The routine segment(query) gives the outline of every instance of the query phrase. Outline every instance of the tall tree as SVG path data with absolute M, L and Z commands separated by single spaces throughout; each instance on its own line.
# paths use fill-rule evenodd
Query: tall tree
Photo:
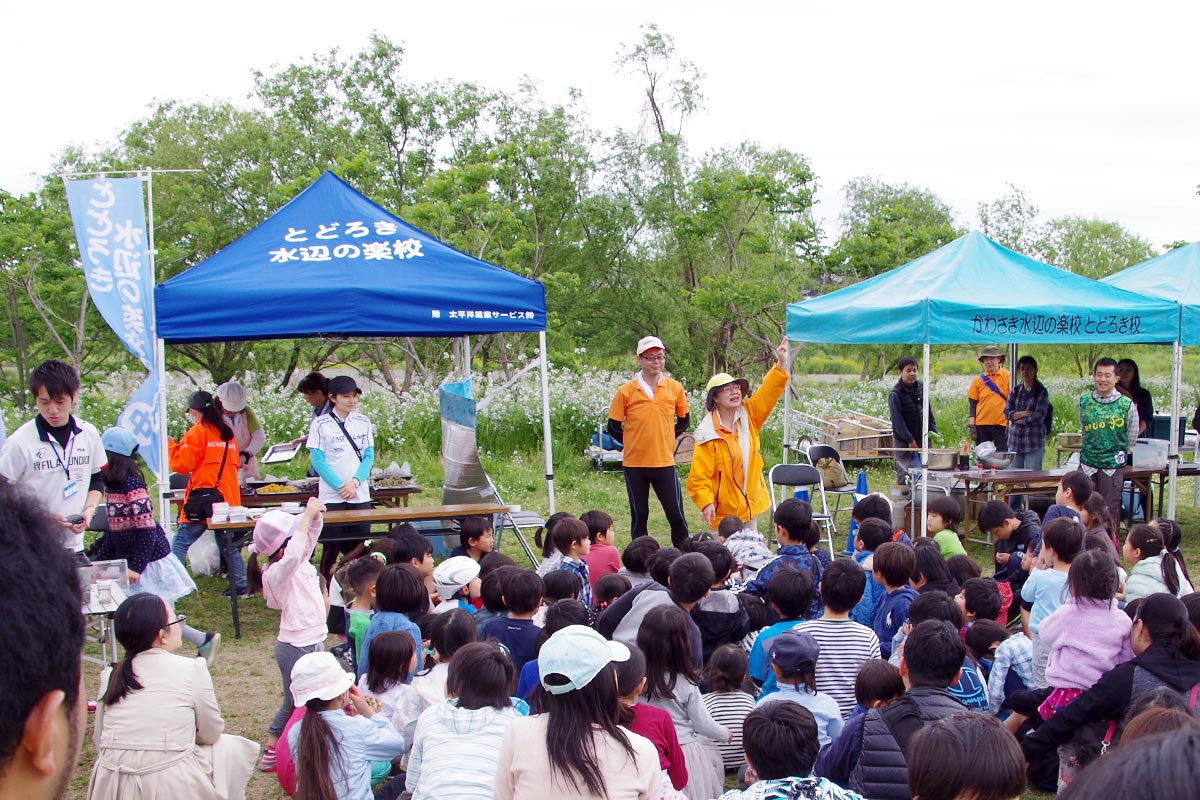
M 869 177 L 851 179 L 845 187 L 845 206 L 840 218 L 841 232 L 826 261 L 830 270 L 842 280 L 856 281 L 866 279 L 903 265 L 948 243 L 965 232 L 956 224 L 951 208 L 931 191 L 906 184 L 890 185 Z M 909 348 L 881 346 L 869 348 L 863 355 L 862 378 L 881 377 Z

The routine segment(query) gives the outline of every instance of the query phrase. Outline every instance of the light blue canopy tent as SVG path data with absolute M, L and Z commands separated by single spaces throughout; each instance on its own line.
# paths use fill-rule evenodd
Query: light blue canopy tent
M 1102 279 L 1105 284 L 1177 303 L 1181 312 L 1180 335 L 1174 349 L 1171 403 L 1171 419 L 1169 451 L 1170 487 L 1168 498 L 1168 517 L 1175 518 L 1176 490 L 1175 478 L 1178 461 L 1178 430 L 1181 401 L 1180 394 L 1182 375 L 1182 346 L 1200 345 L 1200 242 L 1195 242 L 1126 268 L 1120 272 Z
M 787 334 L 790 341 L 848 344 L 923 344 L 924 383 L 929 383 L 929 349 L 931 344 L 985 344 L 992 343 L 1057 344 L 1097 342 L 1128 343 L 1166 343 L 1179 339 L 1179 307 L 1171 302 L 1146 297 L 1070 273 L 1009 250 L 980 233 L 972 231 L 942 247 L 903 266 L 832 293 L 787 306 Z M 927 418 L 929 395 L 925 392 L 923 418 Z M 927 461 L 927 435 L 921 444 Z
M 546 362 L 546 306 L 544 285 L 468 255 L 415 228 L 366 197 L 328 171 L 266 220 L 209 258 L 155 287 L 156 331 L 160 342 L 175 343 L 307 337 L 321 335 L 409 337 L 463 337 L 463 374 L 470 375 L 468 336 L 506 332 L 536 332 L 539 336 L 544 438 L 550 512 L 555 511 Z
M 1179 313 L 1176 305 L 1159 299 L 1144 297 L 1058 269 L 1003 247 L 978 232 L 971 232 L 924 256 L 891 271 L 831 293 L 787 306 L 787 331 L 789 340 L 847 344 L 981 344 L 1003 342 L 1034 344 L 1103 342 L 1126 343 L 1159 343 L 1176 341 L 1179 333 Z

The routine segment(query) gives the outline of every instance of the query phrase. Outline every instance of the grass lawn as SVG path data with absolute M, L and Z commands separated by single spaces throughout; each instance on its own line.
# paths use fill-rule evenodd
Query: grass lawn
M 261 741 L 265 736 L 266 726 L 281 698 L 280 680 L 272 649 L 279 614 L 266 608 L 261 596 L 241 603 L 242 639 L 234 640 L 228 600 L 220 595 L 226 583 L 213 577 L 198 579 L 199 592 L 180 600 L 177 611 L 189 616 L 189 623 L 201 630 L 220 629 L 224 636 L 220 659 L 212 671 L 227 731 Z M 619 547 L 628 542 L 629 515 L 623 479 L 619 471 L 600 473 L 590 470 L 580 458 L 556 475 L 556 508 L 578 514 L 592 508 L 605 510 L 615 518 Z M 533 456 L 517 456 L 505 461 L 488 460 L 486 466 L 507 501 L 546 514 L 547 504 L 541 459 Z M 1185 533 L 1184 550 L 1188 563 L 1200 563 L 1200 548 L 1193 533 L 1200 528 L 1200 512 L 1192 506 L 1192 481 L 1185 480 L 1180 485 L 1178 517 Z M 441 469 L 436 456 L 415 454 L 412 460 L 417 479 L 425 488 L 425 493 L 413 498 L 413 505 L 439 503 Z M 66 797 L 84 798 L 94 755 L 89 728 L 77 772 Z M 257 800 L 285 797 L 272 774 L 256 773 L 249 786 L 248 797 Z M 875 463 L 868 468 L 871 490 L 886 490 L 893 476 L 890 464 Z M 650 530 L 661 542 L 669 542 L 669 533 L 661 513 L 652 500 Z M 989 548 L 981 544 L 969 544 L 969 553 L 990 573 L 992 564 Z M 524 558 L 513 535 L 505 535 L 501 548 L 524 566 Z M 698 511 L 686 496 L 684 502 L 691 530 L 700 531 L 704 528 Z M 95 697 L 100 668 L 84 664 L 89 696 Z M 848 514 L 839 519 L 838 549 L 844 545 Z M 180 653 L 190 655 L 195 651 L 186 643 Z

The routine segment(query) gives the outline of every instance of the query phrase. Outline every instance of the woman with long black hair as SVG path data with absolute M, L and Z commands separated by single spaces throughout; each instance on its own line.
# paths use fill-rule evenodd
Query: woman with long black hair
M 618 642 L 611 642 L 589 627 L 574 624 L 555 633 L 543 644 L 537 660 L 540 683 L 537 704 L 542 713 L 512 721 L 501 748 L 495 791 L 496 800 L 530 800 L 553 797 L 557 800 L 649 800 L 660 796 L 662 785 L 657 749 L 649 740 L 619 727 L 619 705 L 616 670 L 613 664 L 629 658 L 629 648 Z
M 205 391 L 196 391 L 189 396 L 187 414 L 192 424 L 180 441 L 168 440 L 169 467 L 172 472 L 188 475 L 189 479 L 181 507 L 178 527 L 172 542 L 172 550 L 181 563 L 187 564 L 187 550 L 207 529 L 203 516 L 198 518 L 188 501 L 197 489 L 217 489 L 223 501 L 234 507 L 242 504 L 238 478 L 239 454 L 233 431 L 222 417 L 221 402 Z M 242 596 L 248 596 L 245 563 L 238 554 L 230 563 L 235 586 Z M 218 539 L 221 545 L 229 534 L 225 533 Z
M 163 599 L 153 594 L 136 594 L 126 599 L 114 613 L 115 636 L 126 651 L 122 660 L 102 673 L 93 738 L 97 753 L 88 789 L 88 799 L 113 798 L 136 800 L 171 797 L 204 800 L 243 797 L 258 754 L 258 744 L 226 733 L 206 661 L 174 655 L 182 643 L 181 630 L 185 617 L 175 615 Z

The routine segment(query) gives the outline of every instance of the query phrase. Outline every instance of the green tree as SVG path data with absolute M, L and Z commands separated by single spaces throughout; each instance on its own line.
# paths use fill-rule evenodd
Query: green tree
M 841 281 L 857 282 L 899 267 L 952 241 L 965 232 L 956 224 L 951 208 L 931 191 L 906 184 L 890 185 L 869 177 L 851 179 L 845 187 L 845 207 L 839 219 L 841 232 L 826 260 L 830 272 Z M 862 351 L 862 378 L 880 377 L 912 348 L 880 345 Z
M 1019 253 L 1030 255 L 1038 250 L 1038 242 L 1043 232 L 1037 221 L 1039 210 L 1020 188 L 1009 183 L 1010 192 L 988 204 L 979 203 L 978 214 L 981 231 L 996 242 Z
M 1143 238 L 1127 230 L 1118 222 L 1075 216 L 1068 216 L 1050 220 L 1036 243 L 1037 257 L 1046 262 L 1079 275 L 1095 279 L 1106 277 L 1127 267 L 1157 255 L 1152 244 Z
M 1145 239 L 1127 230 L 1117 222 L 1074 216 L 1056 218 L 1047 223 L 1037 243 L 1035 256 L 1045 262 L 1085 277 L 1099 279 L 1115 273 L 1127 267 L 1157 255 L 1153 246 Z M 1108 350 L 1101 345 L 1069 345 L 1067 349 L 1080 376 L 1090 374 L 1093 362 Z

